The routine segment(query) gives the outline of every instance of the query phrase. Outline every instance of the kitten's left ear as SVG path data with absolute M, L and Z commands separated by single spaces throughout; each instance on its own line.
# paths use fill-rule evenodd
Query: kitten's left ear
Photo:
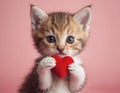
M 91 18 L 91 6 L 89 6 L 82 8 L 82 9 L 73 15 L 73 16 L 79 25 L 82 30 L 84 31 L 88 31 L 89 29 Z
M 32 30 L 34 30 L 34 31 L 39 29 L 41 25 L 41 24 L 48 16 L 46 12 L 45 12 L 41 9 L 37 7 L 32 5 L 31 7 L 30 14 L 31 20 Z

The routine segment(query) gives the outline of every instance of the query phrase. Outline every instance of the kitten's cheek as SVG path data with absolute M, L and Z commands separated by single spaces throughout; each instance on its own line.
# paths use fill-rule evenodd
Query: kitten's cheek
M 69 49 L 70 50 L 65 50 L 64 53 L 66 55 L 71 55 L 71 50 Z
M 45 51 L 50 55 L 53 55 L 58 53 L 57 50 L 56 50 L 52 48 L 49 49 Z
M 78 51 L 70 49 L 66 51 L 66 54 L 72 56 L 76 55 L 78 52 Z
M 59 52 L 55 49 L 51 49 L 51 53 L 54 54 L 58 54 Z
M 49 48 L 45 48 L 40 51 L 43 55 L 50 55 L 51 51 Z

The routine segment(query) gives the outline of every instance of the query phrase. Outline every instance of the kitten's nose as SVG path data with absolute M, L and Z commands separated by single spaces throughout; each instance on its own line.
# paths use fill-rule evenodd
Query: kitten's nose
M 63 52 L 64 48 L 57 47 L 57 49 L 61 54 Z

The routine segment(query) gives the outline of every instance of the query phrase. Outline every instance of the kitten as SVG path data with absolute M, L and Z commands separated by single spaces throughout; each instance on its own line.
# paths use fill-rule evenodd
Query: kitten
M 86 75 L 81 61 L 79 57 L 77 57 L 78 55 L 81 51 L 87 39 L 89 34 L 88 29 L 89 31 L 89 26 L 91 19 L 91 7 L 89 6 L 82 8 L 81 10 L 74 14 L 67 13 L 61 12 L 52 13 L 48 14 L 39 8 L 35 6 L 32 6 L 31 8 L 32 34 L 35 45 L 37 49 L 41 55 L 41 57 L 37 59 L 32 71 L 26 78 L 19 91 L 19 93 L 75 93 L 80 90 L 83 86 L 85 82 Z M 70 56 L 74 59 L 74 63 L 73 63 L 68 66 L 69 74 L 69 75 L 64 78 L 60 78 L 55 75 L 55 74 L 51 72 L 51 69 L 55 67 L 56 63 L 55 59 L 50 56 L 56 54 L 62 57 L 66 56 Z

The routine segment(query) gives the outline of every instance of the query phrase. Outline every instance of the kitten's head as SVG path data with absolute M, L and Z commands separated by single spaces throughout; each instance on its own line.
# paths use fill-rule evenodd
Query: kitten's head
M 65 55 L 74 56 L 78 54 L 79 54 L 82 49 L 84 44 L 87 39 L 89 34 L 88 29 L 89 31 L 89 26 L 91 19 L 91 8 L 88 6 L 81 9 L 81 10 L 74 14 L 72 14 L 61 12 L 52 13 L 48 14 L 39 8 L 34 6 L 32 6 L 31 9 L 32 33 L 33 38 L 36 46 L 38 50 L 41 54 L 45 56 L 57 54 L 61 56 L 67 56 Z

